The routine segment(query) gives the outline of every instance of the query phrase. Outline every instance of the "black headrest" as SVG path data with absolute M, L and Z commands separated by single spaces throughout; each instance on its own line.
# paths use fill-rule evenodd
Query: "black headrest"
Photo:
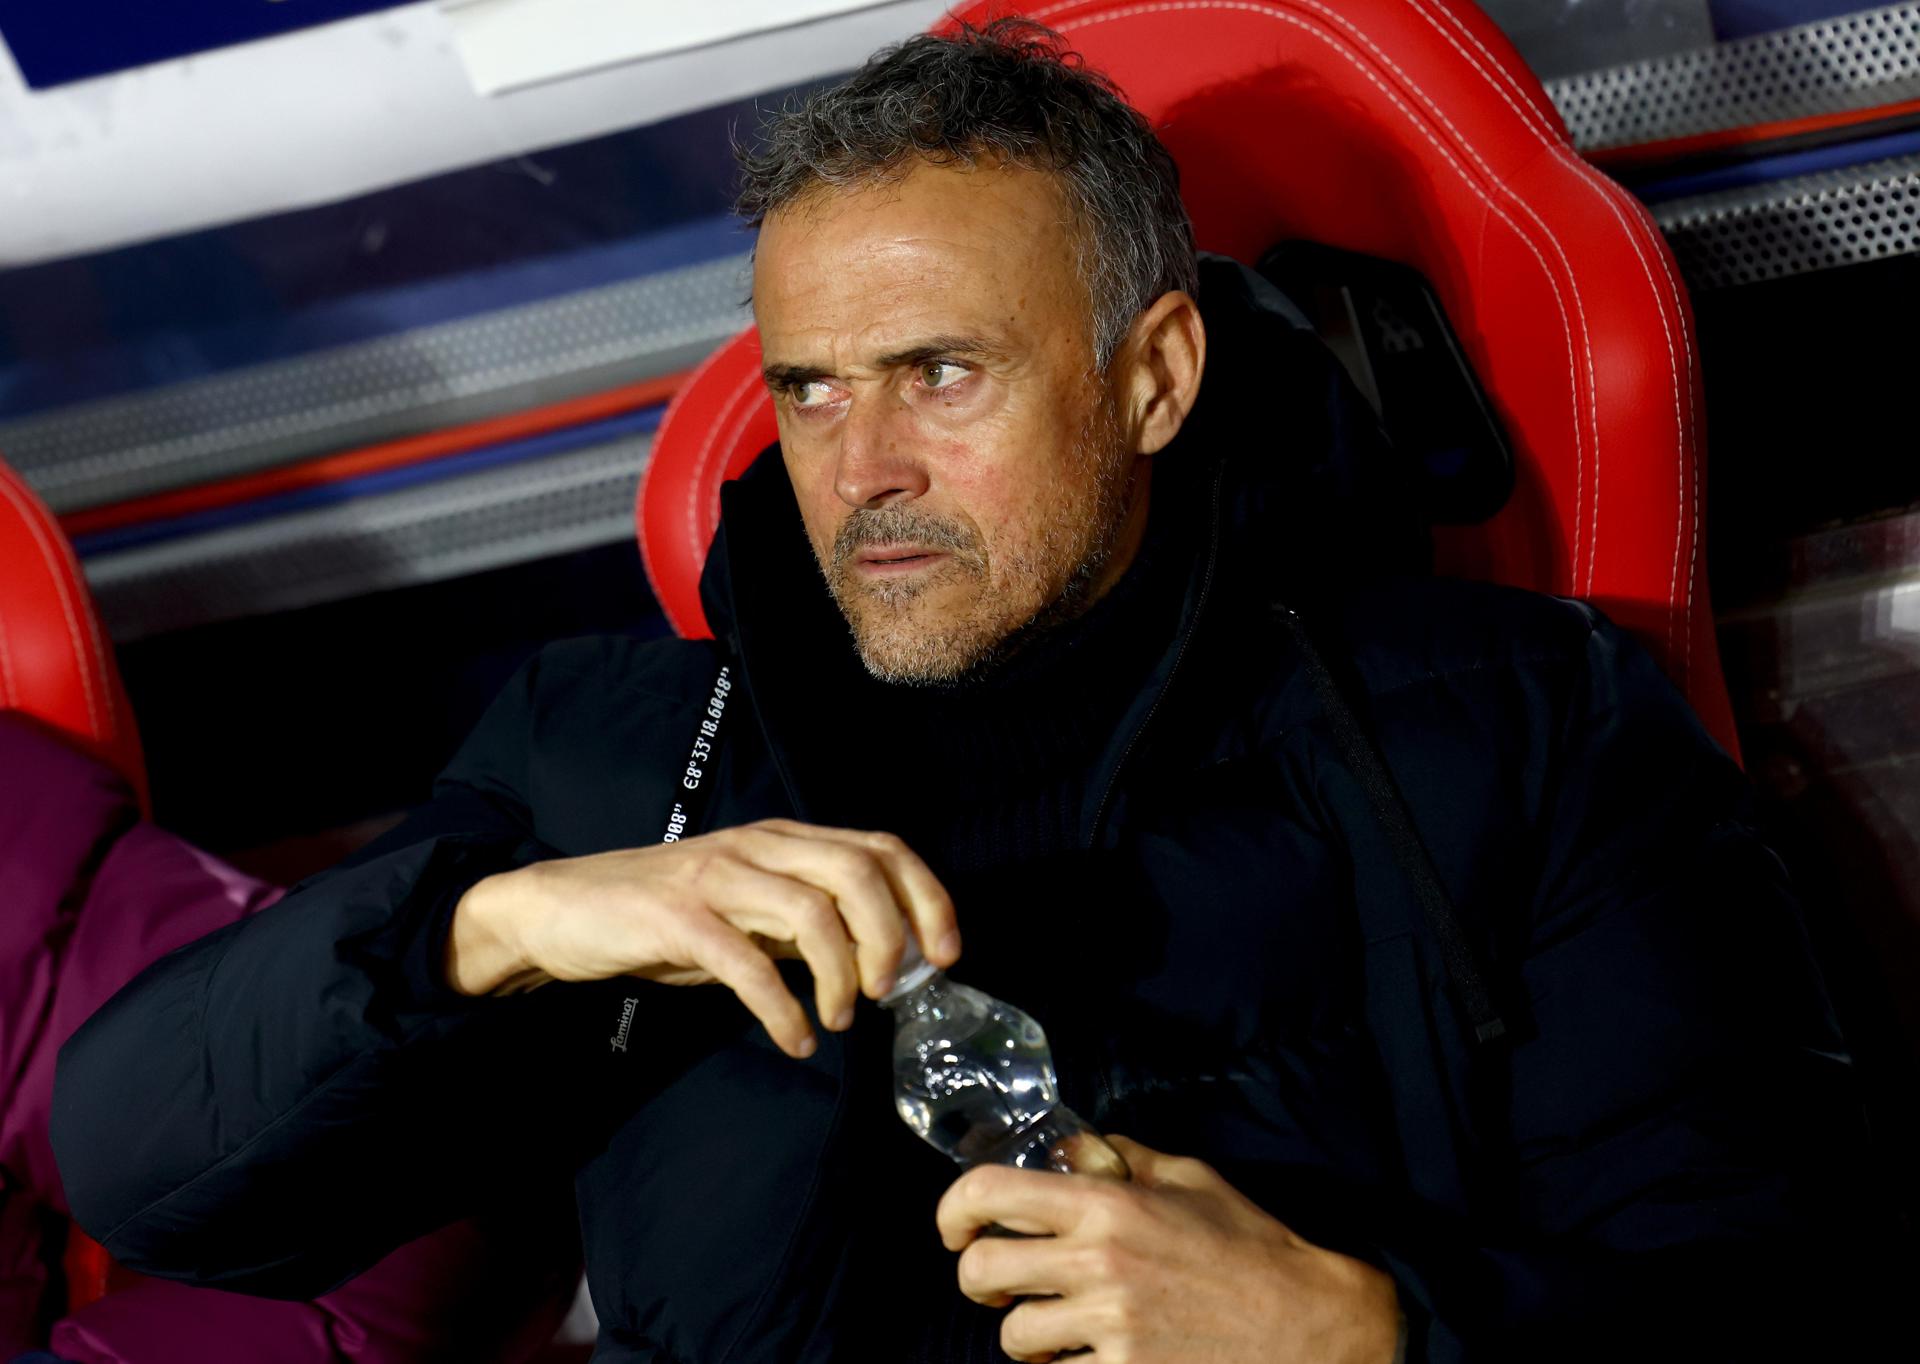
M 1234 537 L 1280 566 L 1297 590 L 1430 569 L 1430 544 L 1417 500 L 1418 478 L 1389 441 L 1375 412 L 1329 347 L 1316 335 L 1304 311 L 1260 273 L 1227 257 L 1201 253 L 1199 301 L 1209 343 L 1201 392 L 1178 439 L 1184 464 L 1210 466 L 1215 458 L 1226 460 Z

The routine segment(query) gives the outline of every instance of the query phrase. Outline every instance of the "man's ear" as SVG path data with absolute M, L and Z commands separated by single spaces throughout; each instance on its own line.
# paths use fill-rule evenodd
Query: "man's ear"
M 1133 451 L 1150 456 L 1168 445 L 1180 428 L 1197 398 L 1205 363 L 1206 337 L 1198 306 L 1185 291 L 1171 291 L 1161 296 L 1136 318 L 1118 353 L 1117 389 L 1127 416 Z

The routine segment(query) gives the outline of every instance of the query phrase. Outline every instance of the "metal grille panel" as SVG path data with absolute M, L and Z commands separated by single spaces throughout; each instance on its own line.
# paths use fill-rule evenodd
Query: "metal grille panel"
M 746 323 L 747 257 L 736 256 L 196 381 L 59 409 L 0 424 L 0 450 L 57 513 L 287 464 L 308 457 L 524 408 L 689 366 Z
M 249 525 L 96 557 L 84 565 L 107 629 L 116 642 L 231 618 L 285 610 L 443 579 L 620 541 L 634 534 L 634 498 L 653 443 L 650 435 L 567 454 Z
M 1652 212 L 1671 243 L 1690 286 L 1697 289 L 1739 285 L 1920 251 L 1920 156 L 1910 156 L 1657 205 Z
M 1545 87 L 1581 151 L 1650 142 L 1786 119 L 1865 108 L 1920 98 L 1920 3 L 1907 3 L 1546 82 Z

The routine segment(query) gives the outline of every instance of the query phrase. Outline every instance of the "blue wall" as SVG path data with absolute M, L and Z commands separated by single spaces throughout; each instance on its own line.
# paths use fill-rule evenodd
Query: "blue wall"
M 0 31 L 30 87 L 43 88 L 258 39 L 402 5 L 405 0 L 0 0 Z

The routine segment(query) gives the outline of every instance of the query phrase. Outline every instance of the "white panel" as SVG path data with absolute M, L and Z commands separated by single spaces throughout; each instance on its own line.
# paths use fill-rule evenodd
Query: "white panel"
M 441 0 L 453 28 L 456 44 L 480 92 L 492 94 L 630 61 L 672 53 L 877 6 L 885 0 L 699 0 L 699 4 L 669 0 Z
M 945 0 L 894 0 L 883 5 L 488 98 L 476 94 L 455 50 L 448 18 L 434 3 L 422 3 L 41 92 L 29 92 L 10 57 L 0 52 L 0 267 L 77 254 L 344 198 L 424 177 L 636 126 L 855 67 L 876 47 L 924 29 L 945 10 Z

